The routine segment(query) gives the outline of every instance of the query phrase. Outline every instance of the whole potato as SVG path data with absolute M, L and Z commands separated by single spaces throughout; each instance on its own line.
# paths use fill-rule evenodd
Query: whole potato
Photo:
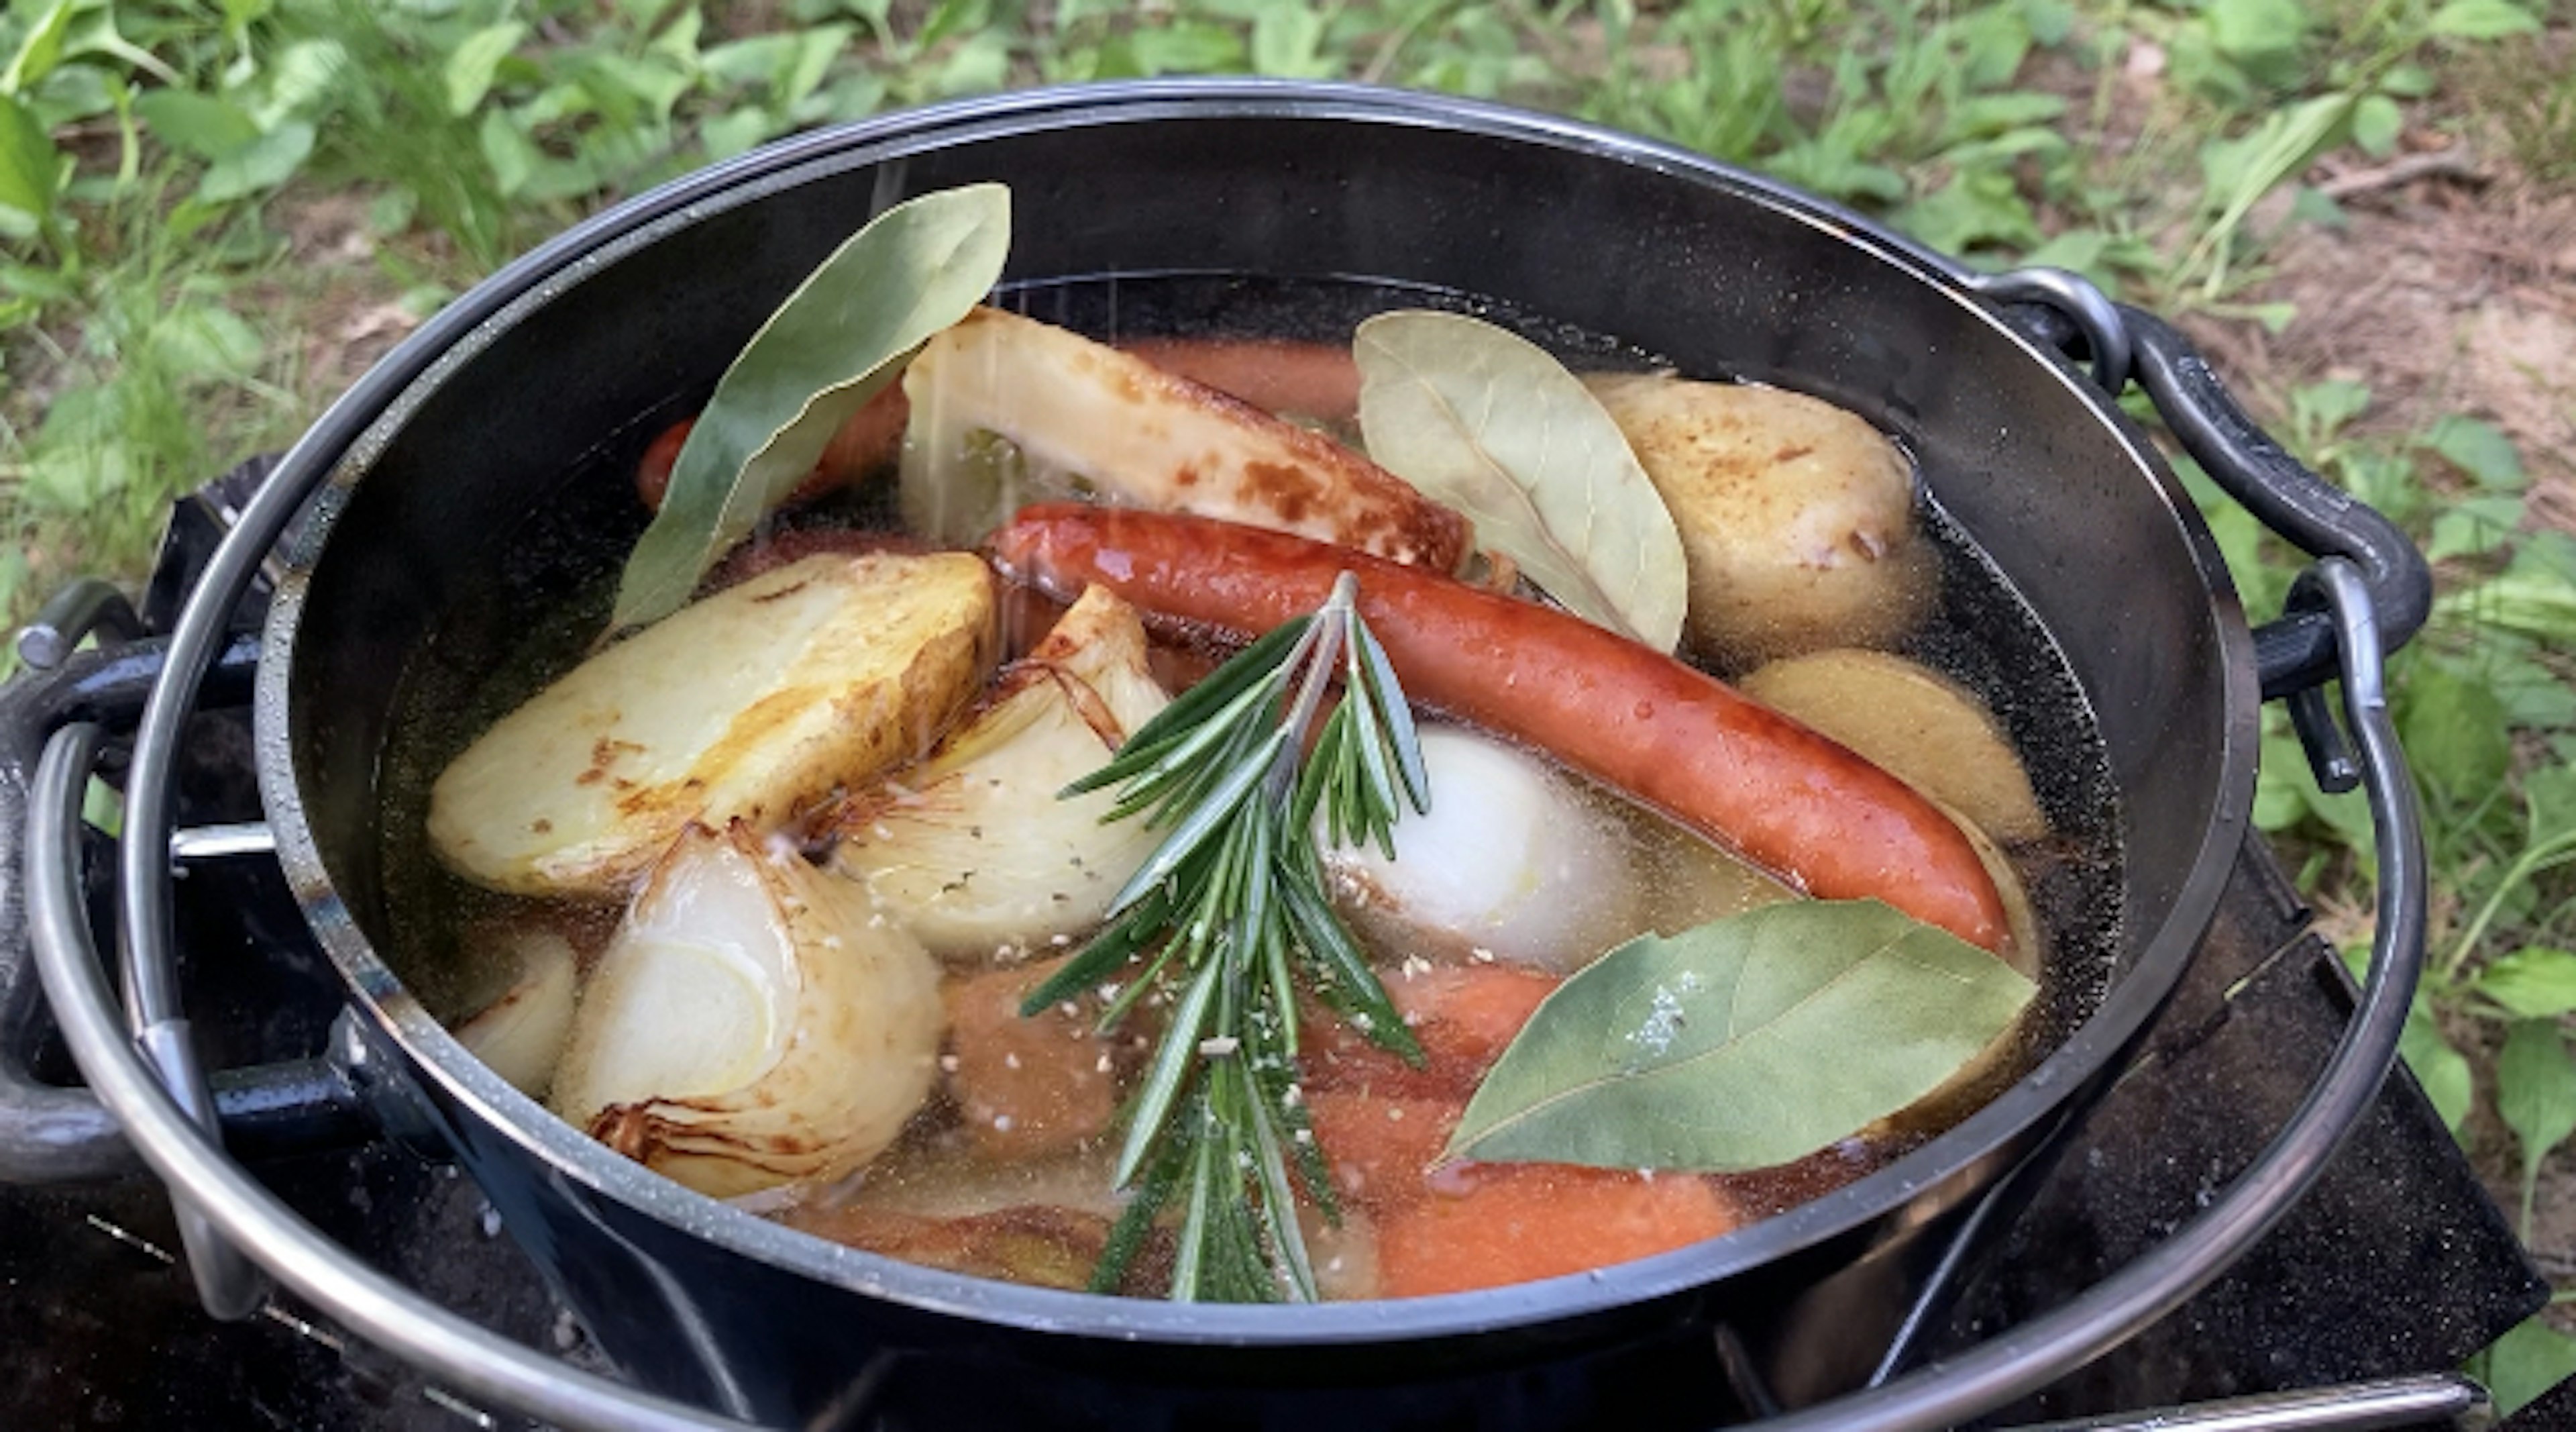
M 1923 618 L 1933 591 L 1933 553 L 1915 530 L 1911 465 L 1886 437 L 1857 417 L 1821 400 L 1780 389 L 1619 374 L 1588 380 L 1671 510 L 1682 537 L 1690 586 L 1685 641 L 1701 654 L 1730 667 L 1835 646 L 1883 646 L 1901 637 Z

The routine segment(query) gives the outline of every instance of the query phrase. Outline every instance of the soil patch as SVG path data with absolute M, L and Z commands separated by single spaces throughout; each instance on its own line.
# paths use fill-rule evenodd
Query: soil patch
M 2242 296 L 2252 302 L 2289 301 L 2297 316 L 2277 335 L 2251 323 L 2197 320 L 2191 325 L 2225 372 L 2243 375 L 2277 412 L 2289 388 L 2327 378 L 2355 379 L 2369 385 L 2375 401 L 2356 429 L 2404 433 L 2452 412 L 2493 420 L 2519 446 L 2534 482 L 2529 508 L 2536 520 L 2576 532 L 2576 196 L 2546 193 L 2514 178 L 2457 165 L 2468 173 L 2439 172 L 2347 197 L 2342 228 L 2301 226 L 2274 249 L 2272 272 Z

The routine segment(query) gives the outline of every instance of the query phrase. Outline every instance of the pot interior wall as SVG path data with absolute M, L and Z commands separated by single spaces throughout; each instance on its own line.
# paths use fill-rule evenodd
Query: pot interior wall
M 884 202 L 973 180 L 1006 180 L 1016 201 L 1010 279 L 1183 270 L 1386 278 L 1483 294 L 1624 339 L 1693 371 L 1789 384 L 1848 406 L 1909 442 L 1936 492 L 2053 627 L 2097 713 L 2124 805 L 2129 881 L 2122 948 L 2137 948 L 2168 912 L 2211 819 L 2223 744 L 2223 675 L 2210 602 L 2166 493 L 2143 481 L 2126 435 L 1969 306 L 1898 259 L 1737 185 L 1571 145 L 1340 118 L 1197 118 L 994 133 L 876 163 L 865 148 L 825 159 L 579 270 L 485 333 L 482 350 L 431 379 L 387 441 L 339 475 L 351 488 L 309 590 L 291 678 L 297 779 L 338 894 L 373 941 L 385 945 L 378 797 L 384 730 L 405 663 L 438 617 L 446 640 L 505 642 L 527 615 L 491 609 L 498 535 L 513 531 L 591 457 L 635 451 L 643 427 L 694 404 L 787 289 Z M 642 520 L 629 506 L 607 501 L 584 524 L 619 542 Z
M 500 541 L 542 504 L 573 500 L 603 542 L 625 541 L 641 520 L 613 482 L 557 493 L 587 458 L 634 452 L 644 427 L 695 404 L 766 313 L 806 271 L 877 208 L 913 193 L 990 178 L 1012 185 L 1016 212 L 1010 279 L 1180 270 L 1375 277 L 1478 293 L 1615 336 L 1697 372 L 1784 383 L 1845 404 L 1910 444 L 1940 502 L 1964 523 L 2055 632 L 2097 714 L 2123 802 L 2129 879 L 2120 949 L 2135 950 L 2163 921 L 2212 821 L 2224 747 L 2224 672 L 2211 601 L 2166 491 L 2144 480 L 2128 436 L 1976 310 L 1898 259 L 1735 183 L 1573 145 L 1348 118 L 1196 117 L 974 135 L 906 157 L 831 155 L 582 267 L 482 333 L 480 350 L 423 382 L 381 446 L 353 458 L 301 620 L 290 687 L 297 783 L 338 894 L 375 945 L 387 946 L 379 824 L 381 748 L 405 662 L 439 619 L 442 640 L 508 644 L 526 617 L 490 602 Z

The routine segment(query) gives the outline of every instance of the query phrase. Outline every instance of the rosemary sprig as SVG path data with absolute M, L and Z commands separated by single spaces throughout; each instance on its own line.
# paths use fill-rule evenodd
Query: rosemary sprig
M 1115 1028 L 1153 991 L 1168 998 L 1169 1020 L 1129 1110 L 1114 1179 L 1135 1195 L 1111 1237 L 1093 1286 L 1114 1289 L 1156 1217 L 1177 1199 L 1179 1234 L 1169 1295 L 1179 1301 L 1312 1301 L 1317 1288 L 1294 1206 L 1300 1191 L 1331 1219 L 1339 1212 L 1296 1085 L 1301 986 L 1379 1045 L 1419 1065 L 1421 1052 L 1326 896 L 1316 839 L 1376 845 L 1390 856 L 1401 802 L 1427 814 L 1430 795 L 1408 706 L 1385 653 L 1356 611 L 1357 577 L 1343 572 L 1322 608 L 1268 633 L 1146 722 L 1109 763 L 1065 789 L 1065 795 L 1118 786 L 1110 821 L 1138 816 L 1170 833 L 1112 902 L 1107 924 L 1022 1006 L 1033 1015 L 1141 961 L 1142 970 L 1105 1009 L 1100 1027 Z M 1304 736 L 1331 698 L 1312 756 L 1300 759 Z

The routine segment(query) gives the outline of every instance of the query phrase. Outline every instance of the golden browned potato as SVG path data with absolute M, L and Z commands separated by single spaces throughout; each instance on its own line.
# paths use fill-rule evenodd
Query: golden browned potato
M 1911 465 L 1885 436 L 1845 410 L 1805 395 L 1759 386 L 1696 382 L 1664 376 L 1613 375 L 1588 379 L 1670 509 L 1682 536 L 1691 590 L 1684 634 L 1692 649 L 1730 666 L 1832 646 L 1883 646 L 1921 621 L 1933 589 L 1933 554 L 1915 531 Z
M 980 684 L 992 657 L 994 601 L 988 569 L 972 554 L 903 555 L 818 555 L 759 575 L 690 606 L 589 659 L 487 730 L 441 774 L 433 787 L 427 827 L 435 850 L 455 871 L 481 885 L 520 894 L 621 894 L 692 821 L 719 827 L 738 820 L 762 832 L 776 827 L 796 804 L 914 757 Z
M 1829 736 L 1933 798 L 1990 838 L 2008 844 L 2043 836 L 2049 828 L 2024 767 L 1986 708 L 1973 694 L 1916 663 L 1884 652 L 1840 648 L 1771 663 L 1740 679 L 1745 694 Z

